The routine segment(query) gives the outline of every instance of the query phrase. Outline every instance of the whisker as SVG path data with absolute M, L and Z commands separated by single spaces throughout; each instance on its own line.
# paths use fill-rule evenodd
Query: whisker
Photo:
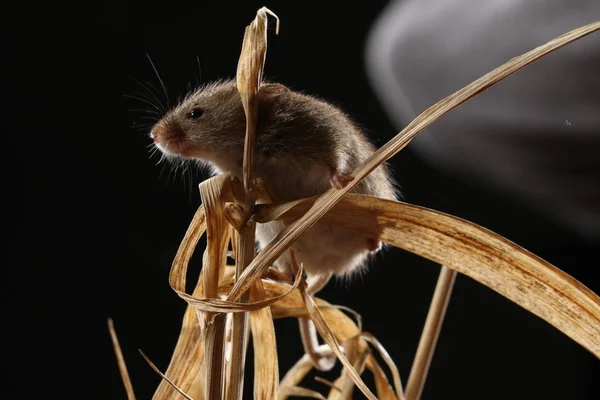
M 161 154 L 161 156 L 157 163 L 156 162 L 156 166 L 157 166 L 162 163 L 163 164 L 161 172 L 161 175 L 163 170 L 164 170 L 164 165 L 163 160 L 164 162 L 165 158 L 164 154 Z M 160 175 L 159 176 L 160 178 Z
M 140 130 L 150 130 L 153 125 L 154 124 L 147 123 L 139 124 L 141 123 L 133 122 L 131 126 L 131 128 L 137 129 Z
M 157 105 L 148 100 L 137 96 L 124 94 L 123 96 L 129 98 L 140 101 L 149 105 L 152 107 L 159 113 L 161 112 Z
M 149 149 L 148 151 L 149 153 L 149 158 L 153 158 L 152 157 L 157 154 L 158 148 L 152 144 L 153 147 L 149 147 L 148 145 Z
M 154 115 L 158 118 L 162 117 L 160 116 L 162 115 L 153 110 L 143 109 L 129 109 L 126 111 L 131 112 L 140 112 L 149 114 Z
M 163 104 L 160 99 L 157 95 L 158 90 L 150 83 L 148 82 L 143 83 L 132 77 L 130 78 L 132 79 L 145 90 L 146 90 L 151 97 L 160 107 L 163 114 L 166 113 L 167 109 L 166 105 Z
M 157 100 L 150 92 L 150 94 L 143 92 L 137 91 L 133 93 L 137 95 L 138 95 L 152 102 L 154 102 Z M 147 90 L 149 89 L 145 88 L 146 91 L 149 91 Z M 159 105 L 157 101 L 156 105 Z
M 169 96 L 166 87 L 159 74 L 154 64 L 151 59 L 149 54 L 147 54 L 148 59 L 160 83 L 163 90 L 163 92 L 165 96 L 166 103 L 169 104 Z
M 159 120 L 160 119 L 154 116 L 140 116 L 139 118 L 144 120 L 148 120 L 153 121 L 155 122 Z
M 197 83 L 199 87 L 202 80 L 202 74 L 200 61 L 198 56 L 196 56 L 198 68 L 198 78 Z
M 165 113 L 165 109 L 164 107 L 154 93 L 152 93 L 149 89 L 144 87 L 145 92 L 136 91 L 133 94 L 142 98 L 150 102 L 155 105 L 155 109 L 156 107 L 160 112 L 164 114 Z M 148 92 L 150 93 L 145 93 Z

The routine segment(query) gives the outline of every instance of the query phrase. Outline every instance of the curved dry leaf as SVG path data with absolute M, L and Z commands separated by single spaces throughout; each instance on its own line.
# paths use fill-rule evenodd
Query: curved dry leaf
M 236 80 L 246 117 L 246 130 L 243 163 L 243 183 L 248 195 L 252 185 L 253 159 L 254 142 L 257 126 L 258 104 L 258 94 L 262 78 L 266 55 L 267 45 L 267 14 L 273 15 L 277 20 L 277 32 L 279 25 L 279 21 L 276 15 L 267 8 L 263 7 L 257 11 L 256 18 L 246 27 L 240 56 L 237 67 Z
M 200 204 L 186 232 L 173 261 L 169 275 L 169 283 L 172 289 L 179 293 L 185 294 L 187 267 L 192 256 L 195 250 L 199 240 L 206 230 L 206 216 L 204 206 Z M 198 295 L 198 292 L 203 292 L 202 287 L 197 287 L 193 294 Z
M 404 394 L 400 376 L 398 369 L 390 355 L 379 341 L 371 333 L 365 332 L 360 336 L 365 340 L 373 345 L 379 353 L 391 371 L 397 396 L 400 400 L 404 400 Z M 376 381 L 379 379 L 385 379 L 385 383 L 388 384 L 386 375 L 375 370 L 380 368 L 376 360 L 373 356 L 369 356 L 372 361 L 367 360 L 367 367 L 374 373 Z M 379 377 L 382 374 L 383 378 Z M 383 384 L 383 381 L 379 382 Z M 371 361 L 372 365 L 369 364 Z M 379 389 L 377 389 L 379 394 Z
M 229 225 L 224 216 L 223 209 L 225 202 L 233 198 L 230 189 L 232 180 L 230 174 L 221 174 L 205 181 L 200 184 L 200 192 L 206 216 L 207 226 L 206 230 L 207 240 L 207 247 L 203 258 L 202 281 L 204 293 L 208 298 L 217 300 L 219 283 L 225 272 L 228 246 L 230 239 L 229 234 L 230 230 Z M 226 314 L 218 314 L 208 311 L 201 311 L 199 315 L 200 325 L 204 328 L 202 333 L 205 349 L 206 380 L 205 399 L 220 399 L 222 395 L 222 388 L 224 377 L 224 339 Z
M 190 394 L 194 382 L 203 363 L 204 351 L 204 346 L 202 342 L 200 329 L 195 310 L 188 306 L 184 314 L 181 331 L 168 368 L 165 374 L 179 387 Z M 169 277 L 169 284 L 177 293 L 185 293 L 187 267 L 200 238 L 206 230 L 206 217 L 203 204 L 196 212 L 184 236 L 173 262 Z M 180 399 L 179 395 L 166 381 L 161 381 L 154 395 L 152 400 L 161 400 Z M 197 284 L 193 294 L 197 297 L 203 297 L 203 288 L 201 284 Z
M 185 294 L 179 294 L 184 299 L 194 308 L 201 311 L 208 311 L 216 313 L 235 313 L 253 311 L 270 306 L 284 298 L 300 285 L 303 269 L 304 268 L 299 268 L 294 278 L 294 282 L 287 292 L 286 292 L 274 297 L 258 301 L 243 303 L 232 302 L 215 298 L 199 298 Z M 226 292 L 227 288 L 231 288 L 225 282 L 221 282 L 218 293 L 222 294 Z M 231 285 L 233 281 L 229 281 L 229 284 Z
M 232 198 L 230 186 L 233 178 L 228 174 L 221 174 L 204 181 L 199 185 L 202 200 L 206 216 L 207 229 L 206 227 L 208 262 L 203 263 L 202 272 L 202 277 L 204 289 L 204 294 L 209 298 L 216 298 L 218 294 L 218 288 L 220 279 L 225 270 L 227 253 L 229 238 L 229 223 L 225 220 L 223 211 L 224 203 Z M 211 313 L 206 313 L 207 320 Z
M 285 396 L 279 398 L 295 397 L 312 398 L 322 400 L 327 400 L 322 394 L 316 391 L 309 389 L 301 387 L 295 386 L 287 387 L 283 390 L 282 396 Z
M 258 255 L 247 268 L 230 293 L 228 300 L 235 300 L 248 290 L 252 283 L 256 279 L 301 235 L 309 229 L 346 194 L 350 192 L 357 184 L 376 168 L 396 154 L 403 148 L 421 131 L 451 110 L 536 60 L 580 38 L 600 29 L 600 22 L 595 22 L 567 33 L 529 52 L 514 58 L 475 81 L 427 109 L 391 140 L 379 149 L 371 156 L 352 174 L 354 178 L 342 189 L 331 189 L 318 198 L 310 210 L 280 232 Z
M 324 221 L 342 226 L 365 235 L 378 238 L 384 242 L 422 256 L 464 274 L 489 287 L 550 323 L 598 357 L 600 357 L 600 298 L 581 283 L 559 269 L 499 235 L 473 223 L 444 213 L 405 203 L 358 195 L 349 195 L 343 199 L 324 217 Z M 280 217 L 293 219 L 302 214 L 316 199 L 312 198 L 298 204 Z M 261 220 L 264 215 L 271 216 L 271 205 L 263 205 L 257 211 L 257 220 Z
M 375 358 L 371 353 L 366 361 L 366 365 L 367 369 L 371 371 L 374 377 L 375 384 L 377 395 L 380 400 L 399 400 L 399 399 L 394 392 L 382 369 Z M 404 397 L 400 397 L 400 400 L 404 400 Z
M 304 307 L 286 307 L 278 306 L 273 311 L 273 319 L 290 317 L 301 318 L 309 318 L 308 310 Z M 339 305 L 329 304 L 325 304 L 324 300 L 318 299 L 317 297 L 316 301 L 321 311 L 325 314 L 327 309 L 334 309 L 350 313 L 356 319 L 356 323 L 352 322 L 359 333 L 362 332 L 362 317 L 355 311 L 351 308 Z M 280 296 L 278 297 L 282 298 L 285 296 Z M 331 318 L 326 316 L 327 319 Z
M 185 312 L 179 338 L 173 353 L 167 370 L 165 374 L 169 379 L 185 392 L 190 394 L 197 400 L 199 399 L 197 395 L 193 395 L 194 391 L 193 387 L 200 385 L 204 388 L 204 382 L 195 382 L 204 362 L 204 345 L 202 341 L 201 333 L 195 310 L 188 306 Z M 153 397 L 153 400 L 179 400 L 180 396 L 167 382 L 161 381 Z
M 254 369 L 254 397 L 256 400 L 269 399 L 276 399 L 279 386 L 278 362 L 275 331 L 270 308 L 266 307 L 255 311 L 250 312 L 249 317 L 255 356 Z M 253 286 L 250 291 L 250 298 L 253 300 L 263 299 L 265 295 L 262 283 L 259 279 Z
M 331 304 L 324 300 L 319 298 L 313 298 L 339 342 L 344 342 L 351 338 L 355 337 L 361 333 L 358 327 L 350 317 L 341 311 L 341 308 Z M 271 306 L 272 315 L 274 319 L 288 317 L 308 317 L 309 315 L 304 304 L 300 291 L 297 289 Z M 262 280 L 266 294 L 270 297 L 274 297 L 289 291 L 290 285 L 286 283 L 276 282 L 268 280 Z

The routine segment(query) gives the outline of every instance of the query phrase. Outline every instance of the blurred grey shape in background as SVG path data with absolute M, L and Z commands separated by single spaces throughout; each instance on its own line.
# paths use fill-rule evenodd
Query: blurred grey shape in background
M 537 61 L 451 112 L 422 133 L 410 145 L 413 150 L 437 168 L 508 195 L 587 239 L 600 239 L 600 33 L 596 32 Z M 391 2 L 376 21 L 367 40 L 366 61 L 370 83 L 391 120 L 399 130 L 428 107 L 503 63 L 573 29 L 600 19 L 600 0 L 452 0 L 398 0 Z

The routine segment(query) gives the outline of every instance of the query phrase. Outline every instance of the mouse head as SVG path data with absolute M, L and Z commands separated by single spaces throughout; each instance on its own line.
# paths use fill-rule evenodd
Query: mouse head
M 165 114 L 163 118 L 153 126 L 150 135 L 158 149 L 167 156 L 199 159 L 209 163 L 221 170 L 232 171 L 241 169 L 245 136 L 246 119 L 238 89 L 234 80 L 212 83 L 191 93 L 177 106 Z M 281 115 L 276 110 L 286 106 L 285 97 L 291 91 L 286 87 L 277 83 L 263 83 L 260 88 L 259 97 L 262 113 L 259 117 L 263 126 L 269 126 Z
M 156 145 L 165 155 L 186 158 L 197 158 L 211 162 L 217 162 L 228 154 L 242 154 L 245 134 L 245 115 L 235 81 L 215 82 L 191 93 L 177 106 L 169 111 L 152 128 L 150 135 Z

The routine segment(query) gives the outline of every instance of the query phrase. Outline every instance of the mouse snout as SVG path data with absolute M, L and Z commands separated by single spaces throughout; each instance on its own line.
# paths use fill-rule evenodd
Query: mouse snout
M 150 138 L 156 143 L 160 142 L 165 136 L 165 129 L 161 124 L 157 124 L 151 129 L 150 134 Z
M 150 138 L 155 142 L 159 141 L 158 140 L 158 135 L 159 137 L 156 127 L 155 127 L 151 129 L 150 134 Z
M 179 125 L 172 122 L 159 121 L 158 123 L 153 126 L 151 130 L 149 135 L 152 140 L 156 143 L 169 142 L 175 140 L 182 140 L 185 136 L 183 131 Z
M 172 122 L 159 121 L 150 131 L 149 135 L 155 145 L 164 153 L 186 156 L 190 144 L 186 138 L 184 132 L 179 125 Z

